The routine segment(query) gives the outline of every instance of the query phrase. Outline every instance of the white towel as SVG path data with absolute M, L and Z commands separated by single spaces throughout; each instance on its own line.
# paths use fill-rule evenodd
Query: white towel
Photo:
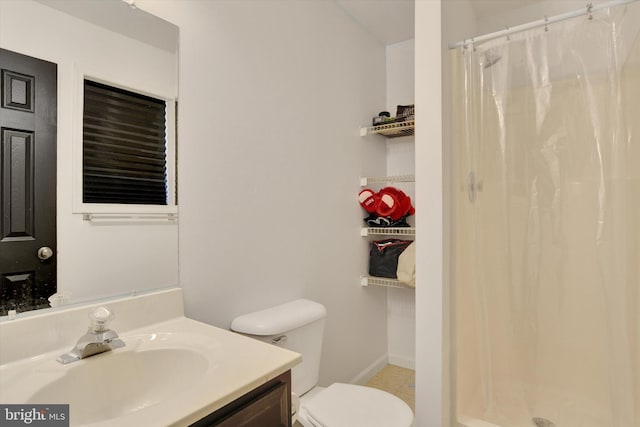
M 398 259 L 397 272 L 397 279 L 401 282 L 405 284 L 410 286 L 415 287 L 415 242 L 410 243 L 400 255 Z

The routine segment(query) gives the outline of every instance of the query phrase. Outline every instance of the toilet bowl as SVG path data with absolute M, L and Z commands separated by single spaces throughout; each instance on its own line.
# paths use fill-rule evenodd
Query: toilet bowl
M 302 396 L 297 420 L 300 424 L 305 427 L 411 427 L 413 423 L 413 414 L 410 408 L 400 399 L 384 391 L 373 388 L 349 384 L 335 383 L 324 389 L 317 387 L 312 390 L 318 392 L 308 398 Z
M 231 329 L 236 332 L 301 353 L 304 361 L 292 369 L 292 419 L 305 427 L 412 427 L 414 418 L 412 411 L 404 401 L 384 391 L 368 387 L 350 384 L 335 383 L 325 388 L 317 386 L 319 376 L 320 358 L 326 309 L 319 303 L 304 299 L 300 299 L 285 304 L 240 316 L 233 320 Z M 300 396 L 298 405 L 296 396 Z

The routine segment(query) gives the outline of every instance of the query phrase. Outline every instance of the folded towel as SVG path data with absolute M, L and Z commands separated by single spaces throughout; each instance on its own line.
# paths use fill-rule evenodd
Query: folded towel
M 415 287 L 415 242 L 412 242 L 400 255 L 398 258 L 397 275 L 397 279 L 401 282 L 413 287 Z

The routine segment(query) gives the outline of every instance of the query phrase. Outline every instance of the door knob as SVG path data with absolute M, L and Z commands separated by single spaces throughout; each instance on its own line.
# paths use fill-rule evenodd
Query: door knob
M 46 260 L 52 257 L 53 255 L 53 250 L 50 248 L 45 246 L 38 249 L 37 255 L 40 260 Z

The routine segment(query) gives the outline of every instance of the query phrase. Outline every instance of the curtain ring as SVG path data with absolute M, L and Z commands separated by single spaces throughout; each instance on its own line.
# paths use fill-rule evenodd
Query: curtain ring
M 509 41 L 510 41 L 510 39 L 509 26 L 505 26 L 506 40 Z
M 591 20 L 593 19 L 592 11 L 593 7 L 592 3 L 588 3 L 586 7 L 587 11 L 588 19 Z
M 548 17 L 546 15 L 544 18 L 545 23 L 544 27 L 544 31 L 547 32 L 549 31 L 548 21 Z

